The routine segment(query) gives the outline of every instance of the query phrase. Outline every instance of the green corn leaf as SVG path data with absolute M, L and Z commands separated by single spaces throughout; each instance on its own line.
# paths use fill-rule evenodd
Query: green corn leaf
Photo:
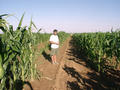
M 4 15 L 0 15 L 0 19 L 2 19 L 3 16 L 8 16 L 8 14 L 2 14 Z
M 37 28 L 33 21 L 32 20 L 32 24 L 35 28 L 36 30 Z
M 18 25 L 18 27 L 19 29 L 22 25 L 23 19 L 25 14 L 25 12 L 22 16 Z

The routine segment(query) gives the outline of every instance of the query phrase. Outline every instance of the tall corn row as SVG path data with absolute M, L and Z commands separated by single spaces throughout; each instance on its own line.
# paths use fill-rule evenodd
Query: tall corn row
M 101 72 L 102 70 L 102 72 L 106 69 L 104 68 L 108 68 L 107 62 L 113 62 L 113 58 L 115 58 L 116 62 L 113 66 L 115 68 L 117 67 L 120 61 L 120 31 L 115 31 L 117 32 L 113 32 L 101 33 L 102 32 L 94 33 L 90 33 L 74 34 L 73 37 L 74 45 L 77 49 L 78 53 L 83 54 L 84 54 L 84 55 L 89 61 L 93 63 L 94 67 L 97 71 Z
M 3 32 L 2 36 L 0 38 L 0 90 L 7 89 L 11 89 L 9 90 L 15 89 L 17 81 L 22 80 L 24 82 L 25 79 L 29 78 L 29 79 L 34 77 L 36 70 L 35 72 L 36 65 L 34 63 L 34 49 L 32 49 L 32 47 L 35 43 L 35 38 L 32 33 L 31 28 L 33 24 L 32 20 L 31 19 L 30 25 L 28 29 L 28 31 L 26 26 L 22 27 L 22 23 L 24 15 L 24 13 L 22 17 L 16 30 L 14 32 L 12 25 L 8 25 L 5 19 L 0 18 L 0 30 L 4 31 Z
M 63 31 L 60 31 L 58 34 L 60 40 L 60 44 L 61 44 L 71 35 Z

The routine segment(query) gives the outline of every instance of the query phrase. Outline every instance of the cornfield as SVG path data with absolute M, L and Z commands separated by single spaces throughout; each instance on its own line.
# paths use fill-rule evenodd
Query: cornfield
M 38 78 L 40 77 L 37 68 L 36 70 L 37 65 L 35 64 L 36 56 L 37 49 L 32 47 L 35 47 L 40 43 L 46 42 L 46 45 L 50 44 L 46 41 L 49 41 L 49 38 L 51 34 L 42 34 L 39 32 L 40 30 L 36 33 L 33 33 L 32 31 L 32 27 L 34 27 L 37 29 L 31 18 L 30 24 L 27 28 L 27 26 L 22 26 L 23 18 L 24 18 L 24 14 L 23 14 L 17 27 L 15 31 L 13 28 L 13 25 L 9 25 L 6 20 L 1 17 L 6 16 L 8 15 L 6 14 L 4 15 L 0 15 L 0 30 L 2 30 L 3 34 L 0 35 L 0 90 L 16 90 L 17 86 L 20 80 L 21 81 L 24 83 L 25 80 L 30 79 L 28 80 L 33 80 L 34 78 Z M 65 39 L 67 38 L 68 34 L 61 32 L 65 35 L 61 35 L 60 38 L 61 36 L 65 37 Z M 59 40 L 62 42 L 65 40 L 61 39 Z
M 103 72 L 108 68 L 114 68 L 114 69 L 118 67 L 120 60 L 120 31 L 110 31 L 112 32 L 101 33 L 103 32 L 91 33 L 87 33 L 75 34 L 72 36 L 73 40 L 74 43 L 73 43 L 77 51 L 78 53 L 79 51 L 79 55 L 84 55 L 92 65 L 98 72 Z

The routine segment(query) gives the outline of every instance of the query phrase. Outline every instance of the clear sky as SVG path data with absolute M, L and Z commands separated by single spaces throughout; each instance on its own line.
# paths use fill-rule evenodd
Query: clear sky
M 53 29 L 56 29 L 68 32 L 87 32 L 104 31 L 108 31 L 113 27 L 114 29 L 119 28 L 120 28 L 120 0 L 0 0 L 1 5 L 0 6 L 0 14 L 6 14 L 4 13 L 10 14 L 14 14 L 17 18 L 21 19 L 20 18 L 24 12 L 26 13 L 24 19 L 24 25 L 28 25 L 31 18 L 32 15 L 32 17 L 34 22 L 38 28 L 43 28 L 45 32 L 52 32 Z M 8 21 L 10 24 L 14 24 L 15 26 L 18 24 L 18 20 L 17 19 L 13 17 L 9 17 L 8 20 Z

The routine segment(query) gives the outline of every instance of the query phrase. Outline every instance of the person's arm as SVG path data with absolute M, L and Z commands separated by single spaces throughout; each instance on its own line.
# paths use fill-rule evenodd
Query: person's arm
M 52 44 L 54 44 L 58 45 L 60 44 L 52 41 L 48 41 Z

